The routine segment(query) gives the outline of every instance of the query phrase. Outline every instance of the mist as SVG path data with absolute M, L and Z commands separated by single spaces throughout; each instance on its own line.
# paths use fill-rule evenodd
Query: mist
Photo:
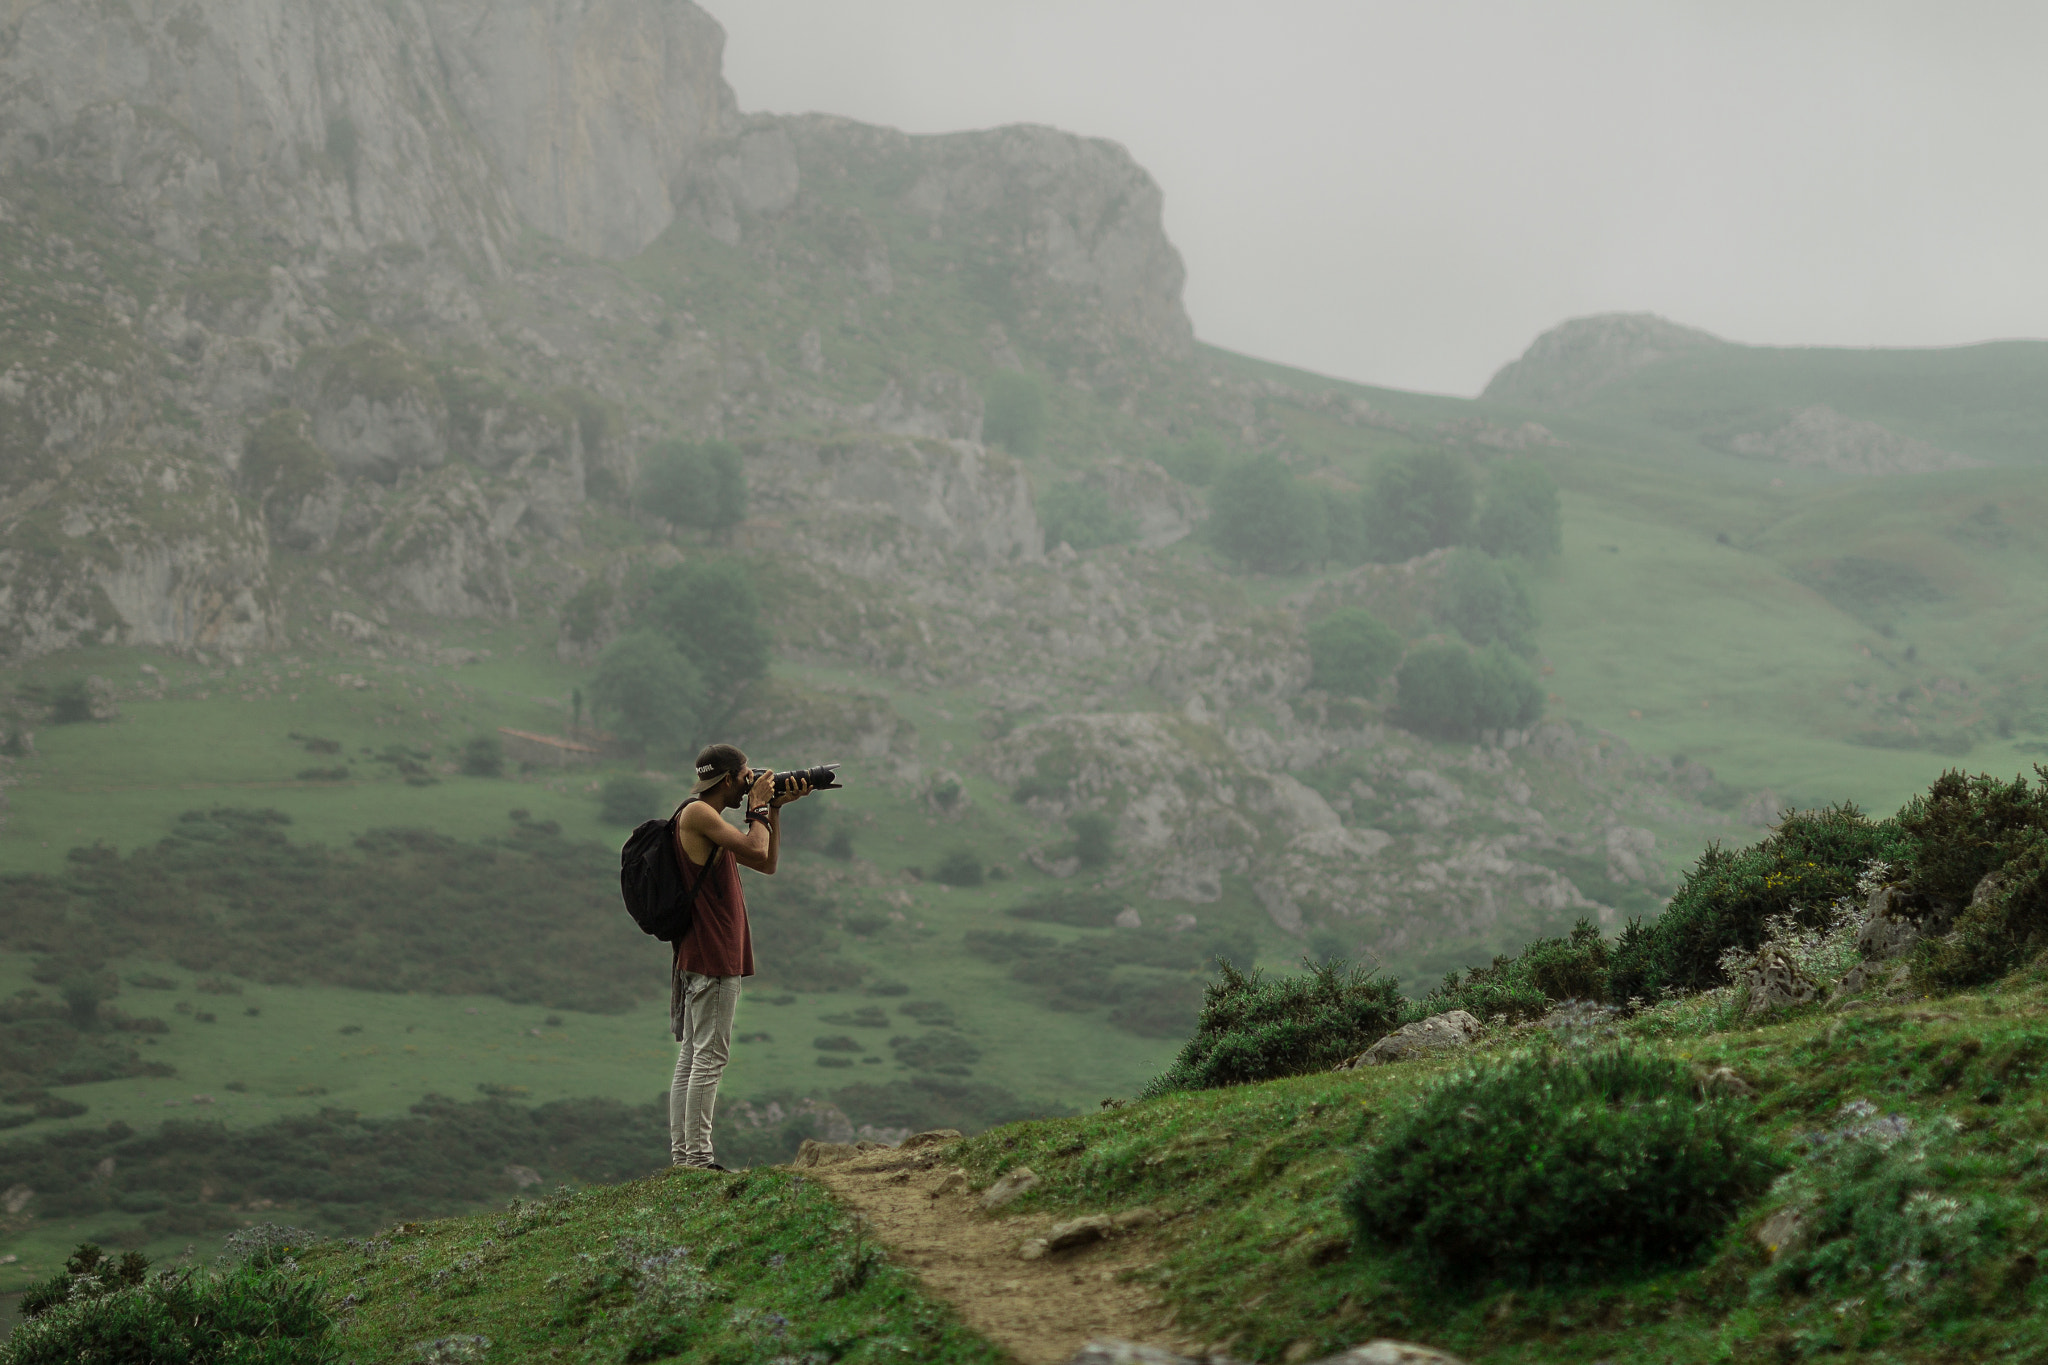
M 1259 9 L 1141 0 L 997 7 L 924 0 L 765 0 L 724 10 L 728 74 L 745 109 L 822 110 L 923 132 L 1031 121 L 1122 142 L 1165 188 L 1167 231 L 1189 263 L 1188 306 L 1204 341 L 1371 384 L 1467 395 L 1557 319 L 1607 311 L 1652 311 L 1735 340 L 1772 345 L 1924 346 L 2043 334 L 2048 282 L 2035 239 L 2048 194 L 2026 170 L 2048 153 L 2038 66 L 2048 19 L 2033 5 L 1725 4 L 1720 5 L 1288 3 Z

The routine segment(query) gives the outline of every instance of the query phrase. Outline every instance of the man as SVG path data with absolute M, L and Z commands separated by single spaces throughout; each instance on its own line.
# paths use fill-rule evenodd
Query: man
M 738 869 L 742 865 L 766 876 L 775 874 L 779 854 L 779 807 L 806 794 L 809 785 L 800 779 L 794 789 L 777 797 L 770 770 L 752 770 L 743 752 L 730 744 L 713 744 L 697 755 L 697 779 L 675 828 L 687 894 L 694 894 L 695 910 L 690 930 L 673 946 L 671 1022 L 680 1050 L 670 1091 L 671 1162 L 675 1165 L 723 1172 L 713 1157 L 712 1130 L 717 1088 L 729 1056 L 731 1031 L 742 978 L 754 974 L 750 934 Z M 727 821 L 721 812 L 743 803 L 747 815 L 744 834 Z

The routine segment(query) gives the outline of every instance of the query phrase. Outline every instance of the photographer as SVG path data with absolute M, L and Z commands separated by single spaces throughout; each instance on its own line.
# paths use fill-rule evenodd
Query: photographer
M 738 870 L 741 865 L 767 876 L 775 873 L 779 854 L 779 807 L 806 794 L 810 783 L 800 778 L 780 795 L 775 794 L 772 771 L 751 769 L 743 752 L 730 744 L 713 744 L 697 755 L 697 778 L 675 829 L 686 884 L 695 895 L 695 912 L 688 932 L 674 944 L 670 1022 L 680 1050 L 670 1090 L 671 1162 L 677 1166 L 723 1171 L 713 1158 L 712 1130 L 717 1088 L 730 1053 L 731 1032 L 742 978 L 754 974 L 751 938 Z M 735 829 L 722 812 L 744 804 L 746 832 Z

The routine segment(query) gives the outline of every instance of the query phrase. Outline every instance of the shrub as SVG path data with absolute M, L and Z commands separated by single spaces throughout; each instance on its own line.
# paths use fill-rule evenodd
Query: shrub
M 666 442 L 649 450 L 640 474 L 637 497 L 639 507 L 676 525 L 711 530 L 725 529 L 745 519 L 748 499 L 744 467 L 739 449 L 725 441 L 697 443 Z
M 1221 554 L 1250 570 L 1276 573 L 1293 572 L 1323 559 L 1327 553 L 1327 514 L 1318 490 L 1300 484 L 1277 458 L 1265 456 L 1235 464 L 1223 472 L 1211 497 L 1208 535 Z
M 1074 836 L 1074 855 L 1082 868 L 1097 869 L 1110 865 L 1114 858 L 1114 824 L 1108 815 L 1099 811 L 1082 811 L 1070 816 L 1067 823 Z
M 979 886 L 983 884 L 984 872 L 981 862 L 970 850 L 957 849 L 948 853 L 940 862 L 935 873 L 935 879 L 945 885 L 960 887 Z
M 1049 547 L 1064 542 L 1076 551 L 1086 551 L 1104 546 L 1129 542 L 1137 536 L 1137 522 L 1132 514 L 1111 508 L 1103 491 L 1078 481 L 1064 481 L 1050 486 L 1038 500 L 1038 513 L 1045 530 L 1045 540 Z
M 1497 643 L 1476 654 L 1459 645 L 1432 645 L 1411 652 L 1397 672 L 1398 700 L 1396 719 L 1407 728 L 1446 739 L 1471 739 L 1480 730 L 1525 727 L 1541 717 L 1543 691 L 1526 665 Z
M 1451 973 L 1413 1011 L 1422 1016 L 1461 1009 L 1484 1021 L 1501 1014 L 1512 1020 L 1539 1018 L 1554 1004 L 1572 1000 L 1602 1001 L 1607 999 L 1607 976 L 1611 950 L 1595 925 L 1582 917 L 1567 938 L 1540 937 L 1526 946 L 1519 957 L 1496 956 L 1490 965 Z
M 1996 979 L 2029 961 L 2048 944 L 2048 835 L 2030 830 L 2020 839 L 2017 854 L 2004 864 L 2002 883 L 1981 901 L 1970 904 L 1947 937 L 1922 941 L 1916 954 L 1915 974 L 1922 983 L 1935 989 L 1955 989 Z
M 1441 452 L 1420 452 L 1388 461 L 1377 469 L 1364 502 L 1364 526 L 1368 552 L 1378 562 L 1399 562 L 1466 539 L 1473 515 L 1474 495 L 1471 478 L 1461 463 Z
M 1212 432 L 1202 431 L 1183 442 L 1160 443 L 1147 452 L 1148 456 L 1175 478 L 1193 486 L 1202 487 L 1210 484 L 1228 457 L 1228 449 L 1222 440 Z
M 49 691 L 50 720 L 52 724 L 70 724 L 88 722 L 93 718 L 93 700 L 88 682 L 83 678 L 71 678 L 57 684 Z
M 1043 386 L 1036 376 L 1020 371 L 1000 371 L 990 377 L 984 391 L 983 433 L 986 441 L 1019 455 L 1035 454 L 1041 445 L 1046 415 L 1046 404 Z
M 1553 1281 L 1691 1259 L 1721 1233 L 1742 1203 L 1765 1190 L 1775 1173 L 1775 1159 L 1751 1134 L 1747 1107 L 1724 1099 L 1695 1100 L 1691 1077 L 1681 1063 L 1624 1049 L 1600 1052 L 1536 1053 L 1470 1066 L 1431 1086 L 1366 1149 L 1343 1199 L 1363 1242 L 1414 1258 L 1435 1275 L 1460 1280 Z
M 1731 949 L 1751 953 L 1762 943 L 1772 917 L 1786 916 L 1803 928 L 1822 929 L 1830 917 L 1834 900 L 1855 894 L 1859 872 L 1872 860 L 1898 861 L 1906 852 L 1906 840 L 1894 821 L 1871 822 L 1853 803 L 1786 813 L 1777 831 L 1758 843 L 1732 853 L 1715 844 L 1703 852 L 1660 917 L 1647 927 L 1632 922 L 1616 942 L 1608 987 L 1611 999 L 1654 1001 L 1667 991 L 1695 991 L 1726 984 L 1720 958 Z
M 1052 890 L 1009 907 L 1005 913 L 1011 917 L 1023 920 L 1066 924 L 1074 927 L 1107 928 L 1124 904 L 1123 898 L 1110 892 L 1064 889 Z
M 497 735 L 485 733 L 473 736 L 463 747 L 460 762 L 461 771 L 467 775 L 481 777 L 497 777 L 502 775 L 504 764 L 503 746 Z
M 1538 560 L 1561 553 L 1561 515 L 1556 483 L 1546 468 L 1530 459 L 1515 459 L 1496 466 L 1488 480 L 1485 497 L 1474 528 L 1474 541 L 1490 555 Z
M 322 1365 L 342 1358 L 331 1338 L 332 1320 L 322 1306 L 324 1285 L 283 1258 L 259 1257 L 222 1272 L 194 1271 L 120 1284 L 118 1288 L 101 1281 L 101 1291 L 45 1306 L 21 1324 L 0 1350 L 5 1365 L 68 1365 L 80 1361 L 147 1361 L 155 1365 L 207 1365 L 230 1360 L 248 1365 Z
M 633 618 L 634 629 L 654 631 L 669 643 L 707 679 L 715 679 L 722 690 L 766 678 L 772 645 L 760 601 L 745 565 L 729 561 L 694 561 L 662 569 L 650 579 L 648 590 Z
M 1524 582 L 1514 570 L 1479 551 L 1466 548 L 1452 553 L 1445 566 L 1439 590 L 1438 615 L 1470 643 L 1481 647 L 1499 642 L 1522 656 L 1535 653 L 1536 608 Z
M 609 777 L 602 785 L 599 796 L 601 818 L 609 825 L 634 826 L 661 813 L 663 793 L 659 785 L 648 778 L 628 774 Z
M 1346 607 L 1307 627 L 1306 634 L 1312 665 L 1311 685 L 1341 696 L 1371 696 L 1402 657 L 1403 642 L 1397 633 L 1363 609 Z
M 1243 973 L 1228 962 L 1218 962 L 1216 979 L 1207 985 L 1196 1031 L 1167 1070 L 1147 1085 L 1145 1095 L 1237 1085 L 1324 1070 L 1370 1046 L 1394 1027 L 1402 1007 L 1397 982 L 1340 961 L 1309 965 L 1305 975 L 1268 980 L 1257 969 Z
M 1966 906 L 1981 878 L 2015 858 L 2040 834 L 2048 832 L 2048 768 L 2035 767 L 2041 785 L 2031 786 L 2023 775 L 2008 783 L 1987 775 L 1967 776 L 1959 771 L 1945 771 L 1923 795 L 1916 795 L 1897 813 L 1897 826 L 1913 843 L 1911 879 L 1915 889 L 1941 901 Z
M 602 653 L 590 691 L 594 711 L 605 717 L 621 738 L 651 754 L 666 756 L 685 754 L 694 747 L 711 700 L 702 673 L 666 639 L 651 630 L 638 630 L 616 638 Z

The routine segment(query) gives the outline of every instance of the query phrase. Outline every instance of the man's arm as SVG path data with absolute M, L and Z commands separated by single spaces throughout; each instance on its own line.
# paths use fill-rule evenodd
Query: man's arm
M 766 819 L 749 820 L 744 833 L 736 829 L 706 803 L 695 802 L 686 807 L 683 814 L 683 825 L 718 848 L 730 849 L 739 864 L 764 875 L 773 875 L 779 862 L 779 807 L 804 795 L 808 790 L 808 783 L 800 778 L 794 791 L 779 797 L 773 793 L 772 772 L 765 770 L 756 778 L 744 805 L 749 812 L 766 809 Z

